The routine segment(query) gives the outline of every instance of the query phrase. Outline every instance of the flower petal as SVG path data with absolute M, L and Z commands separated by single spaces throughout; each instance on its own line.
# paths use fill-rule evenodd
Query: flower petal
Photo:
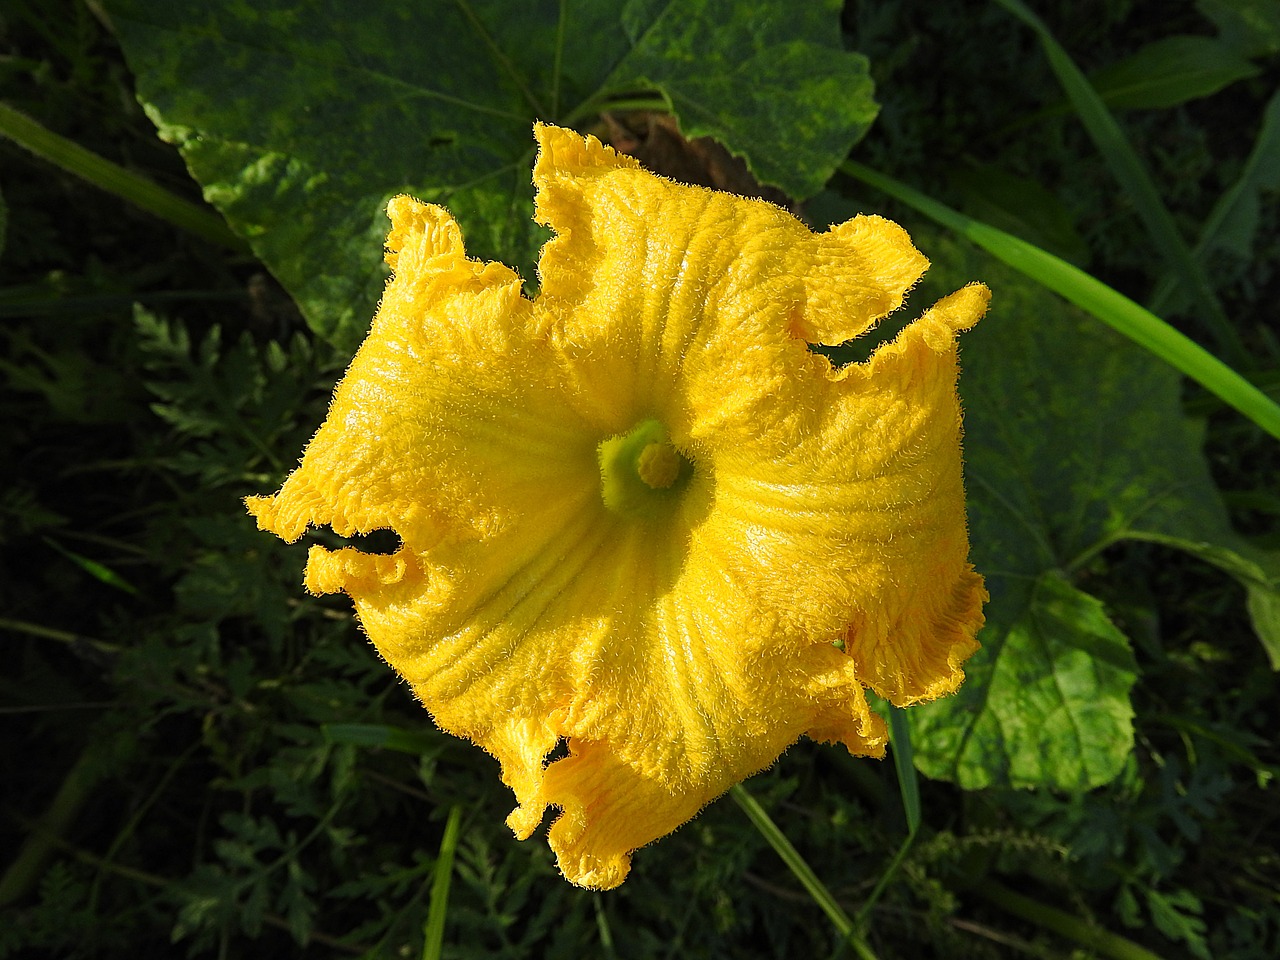
M 572 363 L 581 409 L 612 411 L 616 433 L 646 414 L 655 414 L 678 434 L 694 411 L 715 410 L 717 424 L 704 412 L 708 431 L 735 428 L 753 433 L 761 423 L 787 417 L 798 398 L 786 393 L 788 366 L 805 353 L 805 342 L 840 342 L 862 331 L 896 308 L 928 265 L 899 226 L 877 217 L 859 217 L 817 236 L 786 211 L 770 203 L 679 184 L 639 170 L 637 163 L 588 137 L 540 124 L 534 129 L 542 150 L 534 170 L 537 219 L 556 232 L 543 251 L 539 266 L 542 287 L 536 308 Z M 685 370 L 712 368 L 715 396 L 682 394 Z
M 581 486 L 595 476 L 594 446 L 557 401 L 555 360 L 550 351 L 526 333 L 533 314 L 515 273 L 502 265 L 466 259 L 458 226 L 443 209 L 398 196 L 388 206 L 393 223 L 387 260 L 396 270 L 371 331 L 337 389 L 327 419 L 309 445 L 301 468 L 291 475 L 275 498 L 250 498 L 249 505 L 262 527 L 293 541 L 310 525 L 328 525 L 343 536 L 391 527 L 413 549 L 424 550 L 447 538 L 479 539 L 492 534 L 531 508 L 561 498 L 564 471 L 579 473 Z
M 967 560 L 968 549 L 960 455 L 960 411 L 955 392 L 956 364 L 955 334 L 979 320 L 990 297 L 985 287 L 975 284 L 941 301 L 866 361 L 826 375 L 819 403 L 793 416 L 792 432 L 766 436 L 716 452 L 715 469 L 718 479 L 714 529 L 726 570 L 752 570 L 763 603 L 794 618 L 802 635 L 840 636 L 864 683 L 900 706 L 952 692 L 964 677 L 960 664 L 976 650 L 986 592 Z

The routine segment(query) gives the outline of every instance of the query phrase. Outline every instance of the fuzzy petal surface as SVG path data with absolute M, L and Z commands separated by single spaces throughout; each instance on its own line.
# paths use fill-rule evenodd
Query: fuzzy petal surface
M 555 232 L 539 260 L 540 294 L 530 302 L 509 268 L 467 259 L 458 227 L 445 210 L 399 196 L 389 206 L 388 260 L 394 272 L 370 333 L 336 391 L 328 417 L 278 494 L 246 501 L 262 528 L 294 541 L 310 526 L 328 526 L 341 536 L 392 529 L 402 545 L 390 556 L 312 546 L 305 576 L 309 591 L 348 593 L 370 640 L 412 687 L 441 728 L 478 744 L 497 758 L 518 804 L 507 822 L 521 839 L 534 833 L 550 807 L 561 811 L 548 836 L 566 878 L 602 890 L 623 882 L 634 850 L 674 829 L 731 786 L 770 764 L 800 735 L 841 743 L 856 754 L 882 756 L 887 733 L 863 695 L 866 685 L 903 706 L 954 691 L 982 621 L 983 581 L 969 566 L 961 469 L 956 336 L 982 317 L 989 294 L 974 284 L 941 301 L 863 363 L 836 370 L 808 344 L 842 342 L 897 308 L 928 265 L 898 225 L 863 215 L 817 235 L 777 206 L 664 180 L 589 137 L 539 124 L 536 217 Z M 660 422 L 688 477 L 643 512 L 612 509 L 602 498 L 601 444 L 649 422 Z M 549 764 L 546 757 L 563 741 L 569 753 Z

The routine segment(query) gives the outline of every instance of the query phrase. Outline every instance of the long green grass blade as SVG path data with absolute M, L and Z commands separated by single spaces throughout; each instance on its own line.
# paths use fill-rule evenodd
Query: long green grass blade
M 762 807 L 739 783 L 730 788 L 729 794 L 805 888 L 811 897 L 827 915 L 845 940 L 861 960 L 875 960 L 875 955 L 859 934 L 853 921 Z
M 922 816 L 918 779 L 914 765 L 914 754 L 909 726 L 904 708 L 889 705 L 889 721 L 891 737 L 891 749 L 909 832 L 913 837 L 920 825 Z
M 462 811 L 462 805 L 456 804 L 450 810 L 435 867 L 424 934 L 423 960 L 438 960 L 441 956 L 449 893 L 453 871 L 453 864 L 459 836 Z
M 914 764 L 914 754 L 909 726 L 904 709 L 889 704 L 890 745 L 907 823 L 908 833 L 889 864 L 882 873 L 872 892 L 860 908 L 857 918 L 858 926 L 864 926 L 871 911 L 899 869 L 918 832 L 922 818 L 918 779 Z
M 1112 960 L 1162 960 L 1158 955 L 1127 939 L 1056 908 L 1041 903 L 1007 888 L 993 880 L 985 879 L 973 887 L 973 891 L 993 904 L 1042 928 L 1051 930 L 1082 945 L 1088 949 Z
M 1040 18 L 1018 0 L 994 0 L 1000 5 L 1036 32 L 1053 70 L 1086 129 L 1114 175 L 1133 203 L 1154 245 L 1171 269 L 1180 277 L 1212 330 L 1221 350 L 1235 362 L 1242 363 L 1247 359 L 1246 351 L 1215 293 L 1205 270 L 1185 242 L 1141 161 L 1100 96 Z
M 611 928 L 602 903 L 601 895 L 597 893 L 592 897 L 595 917 L 601 946 L 607 959 L 614 960 L 617 956 L 616 949 Z
M 1072 265 L 1027 242 L 967 216 L 902 183 L 855 162 L 847 161 L 839 170 L 878 189 L 967 238 L 1011 266 L 1095 316 L 1197 382 L 1274 437 L 1280 440 L 1280 407 L 1242 376 L 1145 308 Z
M 6 104 L 0 103 L 0 133 L 40 157 L 104 190 L 122 198 L 158 217 L 208 241 L 236 252 L 250 253 L 248 245 L 232 231 L 220 217 L 203 208 L 174 195 L 156 184 L 48 130 L 36 121 Z

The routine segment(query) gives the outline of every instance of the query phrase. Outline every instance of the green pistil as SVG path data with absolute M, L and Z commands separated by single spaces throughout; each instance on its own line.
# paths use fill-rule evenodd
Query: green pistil
M 616 513 L 632 516 L 652 516 L 663 511 L 673 503 L 692 475 L 693 465 L 670 441 L 662 422 L 650 419 L 640 422 L 628 432 L 602 441 L 597 448 L 602 480 L 602 497 L 606 506 Z

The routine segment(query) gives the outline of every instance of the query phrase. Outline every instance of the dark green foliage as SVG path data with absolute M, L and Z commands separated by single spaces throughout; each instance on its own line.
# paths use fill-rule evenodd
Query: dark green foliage
M 561 881 L 543 840 L 516 843 L 502 823 L 513 802 L 490 757 L 440 733 L 365 642 L 342 600 L 307 598 L 300 586 L 304 549 L 257 533 L 239 498 L 274 489 L 319 422 L 346 355 L 313 334 L 264 268 L 189 239 L 0 141 L 0 383 L 0 624 L 7 667 L 0 673 L 0 957 L 419 956 L 443 827 L 453 806 L 463 808 L 443 954 L 452 958 L 849 957 L 823 915 L 733 804 L 719 803 L 638 857 L 621 890 L 595 895 Z M 1264 597 L 1264 551 L 1280 548 L 1280 448 L 1139 352 L 899 211 L 948 284 L 983 275 L 997 291 L 996 311 L 963 347 L 976 559 L 992 581 L 994 631 L 963 695 L 914 716 L 919 766 L 971 787 L 922 780 L 924 824 L 868 918 L 867 940 L 881 958 L 1070 956 L 1069 943 L 998 908 L 981 887 L 991 877 L 1172 958 L 1280 956 L 1277 682 L 1259 638 L 1280 614 Z M 846 3 L 845 46 L 868 56 L 881 113 L 855 154 L 862 161 L 1059 250 L 1140 300 L 1163 279 L 1138 222 L 1061 99 L 1034 39 L 995 4 Z M 1192 244 L 1232 184 L 1244 184 L 1209 245 L 1218 291 L 1251 351 L 1250 377 L 1275 392 L 1280 383 L 1280 343 L 1270 325 L 1280 293 L 1280 205 L 1276 201 L 1276 4 L 1258 0 L 1169 4 L 1099 0 L 1038 9 L 1086 71 L 1105 71 L 1172 35 L 1220 37 L 1237 80 L 1212 96 L 1120 115 Z M 130 70 L 91 5 L 13 0 L 3 12 L 2 98 L 50 128 L 195 200 L 200 192 L 132 98 Z M 851 914 L 865 903 L 907 835 L 894 768 L 803 742 L 747 786 Z M 381 193 L 429 180 L 441 151 L 466 167 L 460 131 L 429 139 L 402 129 L 403 170 L 341 214 L 316 214 L 331 248 L 275 238 L 259 250 L 287 282 L 314 278 L 314 305 L 377 293 Z M 705 128 L 752 152 L 776 119 L 808 123 L 772 88 L 743 141 L 728 130 L 749 94 L 694 58 L 673 66 L 683 34 L 663 28 L 627 81 L 650 81 L 675 103 L 706 97 L 722 106 Z M 834 52 L 833 7 L 814 4 L 807 48 L 777 66 L 776 89 L 826 55 L 856 78 L 859 58 Z M 860 90 L 842 132 L 793 169 L 796 193 L 818 185 L 867 120 Z M 317 186 L 293 160 L 269 157 L 252 203 L 276 192 L 286 218 L 292 189 Z M 598 92 L 617 93 L 590 58 L 567 66 L 558 117 Z M 808 213 L 821 221 L 825 203 L 896 212 L 840 180 Z M 1064 711 L 1082 731 L 1075 748 L 1037 740 Z M 504 25 L 537 52 L 549 39 L 518 17 Z M 511 148 L 523 109 L 518 124 L 469 126 Z M 500 232 L 474 235 L 486 253 L 521 245 Z M 656 4 L 633 2 L 630 25 L 659 20 Z M 795 99 L 813 112 L 834 73 Z M 741 36 L 771 36 L 779 22 L 746 20 Z M 220 162 L 247 161 L 259 153 L 223 142 Z M 331 330 L 365 322 L 353 298 Z M 199 95 L 150 83 L 152 101 Z M 1023 534 L 999 508 L 1038 518 Z M 751 155 L 766 178 L 785 158 Z M 290 119 L 236 114 L 248 127 Z M 462 211 L 481 218 L 493 195 Z M 1190 314 L 1184 329 L 1209 340 Z
M 402 192 L 448 205 L 466 232 L 471 256 L 508 261 L 533 284 L 537 251 L 548 235 L 532 221 L 533 121 L 588 124 L 602 111 L 639 101 L 651 108 L 674 107 L 688 136 L 714 135 L 747 161 L 760 179 L 803 198 L 817 192 L 875 115 L 865 58 L 841 49 L 835 21 L 838 0 L 817 0 L 797 6 L 773 0 L 746 6 L 725 0 L 517 5 L 495 0 L 440 4 L 418 11 L 335 4 L 321 17 L 292 0 L 245 5 L 117 0 L 109 6 L 139 79 L 139 92 L 168 140 L 179 146 L 210 200 L 254 243 L 255 250 L 296 297 L 313 330 L 350 350 L 362 339 L 384 280 L 377 268 L 388 198 Z

